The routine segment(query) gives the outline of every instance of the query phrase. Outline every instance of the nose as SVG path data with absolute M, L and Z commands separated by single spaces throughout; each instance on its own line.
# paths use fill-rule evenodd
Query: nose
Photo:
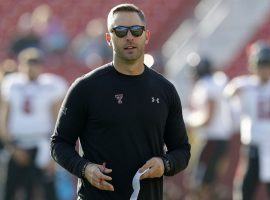
M 129 30 L 126 37 L 127 40 L 133 40 L 134 36 L 131 34 L 130 30 Z

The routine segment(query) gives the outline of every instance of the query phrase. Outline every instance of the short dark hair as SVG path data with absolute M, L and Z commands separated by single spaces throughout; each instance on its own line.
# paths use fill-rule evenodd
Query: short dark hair
M 120 12 L 136 12 L 140 18 L 145 24 L 146 22 L 144 12 L 135 5 L 133 4 L 124 3 L 126 4 L 120 4 L 116 6 L 111 9 L 108 15 L 107 22 L 108 29 L 109 29 L 110 23 L 109 23 L 111 19 L 112 19 L 114 14 Z
M 258 41 L 254 43 L 253 43 L 250 48 L 249 61 L 250 69 L 253 70 L 254 68 L 258 68 L 262 66 L 264 67 L 266 66 L 270 66 L 270 45 L 265 41 Z
M 213 67 L 212 62 L 208 57 L 199 55 L 198 53 L 194 52 L 193 52 L 188 55 L 187 64 L 187 66 L 192 68 L 192 75 L 197 79 L 203 78 L 203 77 L 207 76 L 212 75 L 214 71 Z

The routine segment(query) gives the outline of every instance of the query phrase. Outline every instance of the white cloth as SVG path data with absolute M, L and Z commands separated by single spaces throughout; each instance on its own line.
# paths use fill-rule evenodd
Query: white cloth
M 241 128 L 241 143 L 248 145 L 255 145 L 258 147 L 259 161 L 259 177 L 260 181 L 269 183 L 270 181 L 270 142 L 270 79 L 267 83 L 262 84 L 257 76 L 244 76 L 238 77 L 232 80 L 230 84 L 232 85 L 235 90 L 241 106 L 240 110 Z
M 270 81 L 264 84 L 261 84 L 258 78 L 253 76 L 241 78 L 236 79 L 233 83 L 237 89 L 241 107 L 241 139 L 242 143 L 247 144 L 253 144 L 257 145 L 266 140 L 267 141 L 269 137 L 270 129 Z M 240 84 L 237 82 L 243 82 L 246 84 Z M 240 80 L 243 79 L 243 81 Z
M 50 141 L 46 139 L 41 139 L 40 141 L 39 139 L 38 149 L 36 158 L 35 162 L 36 166 L 37 166 L 42 169 L 43 168 L 45 168 L 49 164 L 51 159 L 50 155 L 50 151 L 47 149 L 50 149 Z
M 47 73 L 39 75 L 38 79 L 34 81 L 30 81 L 24 73 L 14 73 L 9 75 L 8 75 L 3 79 L 1 87 L 1 93 L 2 97 L 9 105 L 10 110 L 8 124 L 8 129 L 10 134 L 16 141 L 18 146 L 24 149 L 37 148 L 38 150 L 35 163 L 38 167 L 43 168 L 49 164 L 51 158 L 49 149 L 50 145 L 49 135 L 52 131 L 54 126 L 54 122 L 52 109 L 54 104 L 63 98 L 68 88 L 67 82 L 59 76 Z
M 133 178 L 132 182 L 133 190 L 134 190 L 131 196 L 130 200 L 137 200 L 139 194 L 140 188 L 140 177 L 144 174 L 149 170 L 149 168 L 147 169 L 146 170 L 142 172 L 138 172 L 140 171 L 138 170 Z
M 221 72 L 217 72 L 212 76 L 207 76 L 197 81 L 194 87 L 191 97 L 191 106 L 194 110 L 194 111 L 198 112 L 202 114 L 202 116 L 208 115 L 208 109 L 207 105 L 210 100 L 215 102 L 215 109 L 212 117 L 209 123 L 205 126 L 201 127 L 199 131 L 202 137 L 206 139 L 221 139 L 226 140 L 230 138 L 232 132 L 231 130 L 232 128 L 231 116 L 228 103 L 223 95 L 223 91 L 225 86 L 227 82 L 227 78 L 225 74 Z
M 269 140 L 267 141 L 261 142 L 259 146 L 258 144 L 259 156 L 259 178 L 262 182 L 266 183 L 270 183 L 270 155 L 270 142 Z
M 52 113 L 52 105 L 59 100 L 63 98 L 68 86 L 64 79 L 56 75 L 50 74 L 41 74 L 36 81 L 30 81 L 25 74 L 19 73 L 14 73 L 5 77 L 2 82 L 1 90 L 3 99 L 9 103 L 10 107 L 8 126 L 9 131 L 13 138 L 19 142 L 22 147 L 29 148 L 36 146 L 39 142 L 40 138 L 48 138 L 48 134 L 53 130 L 54 123 Z

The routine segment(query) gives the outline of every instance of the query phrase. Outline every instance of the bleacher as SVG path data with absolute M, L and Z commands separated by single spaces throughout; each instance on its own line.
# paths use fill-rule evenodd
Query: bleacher
M 51 0 L 14 0 L 8 1 L 0 0 L 0 15 L 1 19 L 0 26 L 0 61 L 7 57 L 7 50 L 10 44 L 10 40 L 16 35 L 16 25 L 20 16 L 24 13 L 28 12 L 30 13 L 38 6 L 45 3 L 51 7 L 53 14 L 61 20 L 70 38 L 72 38 L 84 29 L 89 20 L 96 18 L 103 17 L 106 19 L 109 9 L 115 5 L 122 2 L 121 0 L 112 0 L 108 1 L 104 0 L 79 0 L 81 1 L 73 0 L 68 1 L 62 0 L 53 1 Z M 185 18 L 189 15 L 197 2 L 196 0 L 172 0 L 168 1 L 162 0 L 129 0 L 124 2 L 134 3 L 144 10 L 146 15 L 151 33 L 151 41 L 148 47 L 147 51 L 155 51 L 160 49 L 162 45 L 174 30 L 181 22 Z M 62 59 L 61 66 L 51 66 L 46 69 L 48 70 L 63 75 L 70 81 L 82 73 L 90 70 L 85 67 L 81 68 L 69 55 L 65 55 Z
M 226 70 L 226 72 L 230 77 L 234 77 L 240 75 L 248 73 L 248 67 L 247 69 L 248 64 L 247 51 L 251 44 L 258 40 L 264 40 L 269 42 L 270 37 L 270 11 L 268 15 L 268 16 L 265 20 L 264 24 L 260 27 L 256 33 L 251 39 L 248 43 L 243 46 L 241 51 L 233 58 L 231 63 L 229 65 Z

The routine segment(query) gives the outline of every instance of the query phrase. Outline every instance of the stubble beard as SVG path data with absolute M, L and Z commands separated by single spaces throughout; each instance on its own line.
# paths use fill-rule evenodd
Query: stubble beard
M 122 61 L 127 63 L 131 63 L 135 62 L 143 56 L 143 53 L 144 55 L 142 48 L 141 50 L 137 49 L 136 52 L 135 52 L 131 55 L 127 54 L 129 53 L 124 52 L 124 50 L 120 51 L 119 50 L 114 51 L 114 57 L 118 59 L 118 60 L 122 60 Z

